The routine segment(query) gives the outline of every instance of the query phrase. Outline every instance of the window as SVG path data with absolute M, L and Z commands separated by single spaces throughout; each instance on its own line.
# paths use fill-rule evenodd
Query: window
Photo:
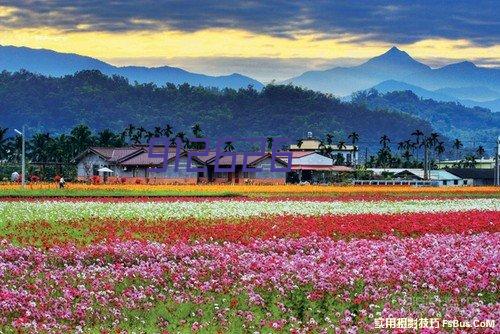
M 458 185 L 458 180 L 454 180 L 454 185 Z

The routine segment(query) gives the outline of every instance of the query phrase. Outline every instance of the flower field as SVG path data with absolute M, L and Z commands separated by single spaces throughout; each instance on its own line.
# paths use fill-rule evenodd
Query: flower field
M 183 197 L 187 196 L 206 197 L 234 197 L 238 196 L 265 197 L 284 196 L 301 198 L 322 196 L 335 197 L 368 197 L 372 199 L 377 199 L 397 196 L 404 197 L 496 197 L 500 196 L 497 188 L 492 186 L 488 187 L 414 187 L 406 186 L 338 186 L 298 185 L 210 185 L 159 185 L 133 184 L 102 184 L 68 183 L 65 189 L 58 189 L 58 185 L 53 183 L 33 183 L 28 185 L 26 189 L 20 189 L 19 185 L 11 183 L 0 183 L 0 197 L 126 197 Z
M 0 333 L 378 333 L 437 333 L 458 332 L 457 328 L 431 327 L 421 319 L 457 320 L 464 322 L 497 320 L 493 327 L 469 328 L 466 332 L 498 333 L 500 317 L 499 288 L 500 270 L 500 199 L 496 194 L 484 192 L 478 198 L 454 197 L 440 189 L 433 194 L 412 190 L 406 195 L 394 188 L 396 193 L 355 193 L 346 198 L 324 192 L 311 196 L 283 192 L 280 196 L 235 198 L 171 198 L 167 200 L 153 200 L 133 198 L 109 199 L 28 198 L 0 201 Z M 415 319 L 416 325 L 410 329 L 379 328 L 384 319 Z

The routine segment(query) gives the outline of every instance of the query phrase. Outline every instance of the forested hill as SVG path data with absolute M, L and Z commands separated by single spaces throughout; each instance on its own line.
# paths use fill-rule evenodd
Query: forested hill
M 55 134 L 65 132 L 77 124 L 85 123 L 95 130 L 108 128 L 119 132 L 129 124 L 146 127 L 172 125 L 175 131 L 188 131 L 195 122 L 201 125 L 204 135 L 209 137 L 231 135 L 239 137 L 272 136 L 281 136 L 293 139 L 302 138 L 309 130 L 321 137 L 327 132 L 340 133 L 337 140 L 346 139 L 348 133 L 355 131 L 360 134 L 361 142 L 369 142 L 375 146 L 382 134 L 388 135 L 394 143 L 408 138 L 416 128 L 430 134 L 432 129 L 429 123 L 406 114 L 386 111 L 374 111 L 364 106 L 341 102 L 332 96 L 288 85 L 269 85 L 260 91 L 251 88 L 236 90 L 231 89 L 221 90 L 190 86 L 186 84 L 178 86 L 169 84 L 164 87 L 158 87 L 152 84 L 131 84 L 122 77 L 108 77 L 97 71 L 84 71 L 60 78 L 52 78 L 25 72 L 8 73 L 3 71 L 0 75 L 0 127 L 12 128 L 27 124 L 31 133 L 43 131 Z
M 396 91 L 383 94 L 373 90 L 359 92 L 353 95 L 352 102 L 355 104 L 365 106 L 374 110 L 381 109 L 404 112 L 418 117 L 431 123 L 435 130 L 450 138 L 458 138 L 467 143 L 473 143 L 490 147 L 500 133 L 500 113 L 496 113 L 492 112 L 488 109 L 477 107 L 470 108 L 455 102 L 438 102 L 434 100 L 421 98 L 410 91 Z

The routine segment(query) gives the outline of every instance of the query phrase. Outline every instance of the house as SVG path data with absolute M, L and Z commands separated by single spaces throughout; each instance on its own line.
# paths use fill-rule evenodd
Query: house
M 268 152 L 263 155 L 249 155 L 246 162 L 247 168 L 258 169 L 262 169 L 259 171 L 243 171 L 244 154 L 238 153 L 234 153 L 234 157 L 224 155 L 216 159 L 216 152 L 210 151 L 208 155 L 197 157 L 204 162 L 208 173 L 200 175 L 200 182 L 227 183 L 232 183 L 239 184 L 243 183 L 264 184 L 285 184 L 286 180 L 286 173 L 287 161 L 277 157 L 275 159 L 275 168 L 280 169 L 284 171 L 271 171 L 272 159 L 272 155 Z M 234 158 L 234 171 L 220 171 L 216 172 L 216 163 L 222 169 L 230 169 L 232 164 Z
M 463 179 L 467 179 L 472 180 L 473 185 L 475 186 L 490 185 L 494 185 L 494 169 L 474 168 L 447 168 L 446 171 Z
M 133 147 L 113 148 L 91 147 L 74 159 L 77 165 L 77 179 L 81 181 L 89 181 L 94 175 L 104 182 L 117 183 L 181 184 L 194 184 L 207 182 L 228 183 L 284 184 L 286 180 L 286 171 L 270 171 L 272 160 L 271 154 L 267 153 L 262 156 L 248 156 L 247 163 L 248 168 L 262 168 L 262 171 L 243 171 L 243 164 L 244 154 L 235 153 L 235 171 L 215 172 L 216 157 L 215 152 L 210 151 L 208 155 L 203 156 L 195 151 L 178 150 L 174 147 L 168 147 L 166 165 L 162 156 L 165 152 L 164 146 L 154 146 L 152 154 L 148 154 L 148 146 L 131 146 Z M 223 156 L 218 161 L 220 168 L 229 168 L 231 164 L 231 157 Z M 194 155 L 190 157 L 192 169 L 204 169 L 207 171 L 188 171 L 188 152 Z M 275 162 L 277 168 L 286 168 L 287 162 L 277 158 Z M 109 168 L 111 173 L 98 171 L 104 167 Z
M 324 156 L 314 151 L 290 151 L 292 158 L 292 164 L 291 171 L 287 176 L 288 182 L 295 183 L 297 182 L 324 183 L 328 182 L 331 178 L 333 176 L 343 172 L 351 172 L 355 170 L 347 166 L 338 166 L 334 165 L 334 161 L 329 157 Z M 282 159 L 286 159 L 283 155 Z
M 154 171 L 164 166 L 162 157 L 149 157 L 148 148 L 143 146 L 132 146 L 134 147 L 112 148 L 92 147 L 81 154 L 74 159 L 77 164 L 77 179 L 81 181 L 87 181 L 93 176 L 99 176 L 100 180 L 112 183 L 142 183 L 159 184 L 172 183 L 197 184 L 198 174 L 195 172 L 189 172 L 186 170 L 187 164 L 187 152 L 181 149 L 177 158 L 176 153 L 176 149 L 172 147 L 168 148 L 167 168 L 163 171 Z M 153 152 L 160 155 L 164 152 L 164 147 L 155 147 Z M 194 158 L 193 167 L 203 166 L 203 162 Z M 106 167 L 113 171 L 112 173 L 98 172 L 102 167 Z M 175 169 L 176 161 L 178 165 L 178 170 Z
M 481 158 L 475 160 L 475 168 L 478 169 L 494 169 L 495 167 L 495 159 L 493 158 Z M 460 160 L 444 160 L 442 161 L 435 162 L 435 163 L 438 169 L 444 169 L 459 168 L 460 164 L 464 162 Z
M 345 145 L 341 147 L 337 145 L 333 144 L 328 144 L 322 143 L 322 141 L 318 139 L 313 137 L 311 132 L 308 132 L 307 138 L 301 140 L 296 144 L 290 145 L 290 151 L 313 152 L 319 152 L 322 148 L 331 150 L 330 156 L 334 157 L 340 154 L 343 156 L 344 160 L 347 164 L 358 164 L 358 148 L 353 145 Z
M 389 176 L 390 179 L 378 179 L 362 181 L 361 180 L 355 181 L 355 184 L 392 184 L 419 185 L 442 186 L 457 186 L 472 185 L 472 180 L 468 179 L 463 179 L 444 170 L 429 170 L 428 180 L 425 180 L 423 169 L 388 168 L 368 168 L 369 171 L 372 171 L 375 177 L 385 177 Z

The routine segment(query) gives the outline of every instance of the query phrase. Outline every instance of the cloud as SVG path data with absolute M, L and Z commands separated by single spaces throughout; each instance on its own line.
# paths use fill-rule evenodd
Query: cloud
M 355 1 L 237 1 L 229 0 L 207 1 L 193 0 L 183 1 L 177 0 L 165 1 L 157 0 L 133 1 L 108 1 L 92 0 L 88 1 L 56 0 L 47 1 L 19 0 L 3 0 L 2 5 L 14 9 L 10 13 L 11 19 L 1 19 L 0 25 L 11 28 L 42 27 L 51 27 L 67 31 L 99 31 L 114 32 L 152 30 L 175 30 L 190 32 L 211 28 L 243 29 L 255 33 L 293 39 L 297 34 L 314 33 L 324 38 L 337 38 L 344 35 L 355 36 L 357 42 L 377 41 L 399 44 L 413 43 L 420 40 L 437 38 L 454 39 L 466 39 L 478 45 L 494 45 L 500 42 L 500 22 L 497 14 L 498 2 L 479 0 L 449 2 L 432 0 L 399 2 L 374 0 L 361 2 Z

